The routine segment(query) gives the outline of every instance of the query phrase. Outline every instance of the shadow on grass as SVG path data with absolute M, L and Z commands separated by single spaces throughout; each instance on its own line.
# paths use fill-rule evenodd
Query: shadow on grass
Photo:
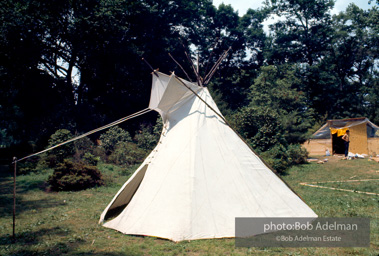
M 16 234 L 16 240 L 13 244 L 11 235 L 6 235 L 0 236 L 0 255 L 15 255 L 19 256 L 23 255 L 27 256 L 36 255 L 99 255 L 110 256 L 133 255 L 141 255 L 140 253 L 128 254 L 117 252 L 103 252 L 99 253 L 95 252 L 84 252 L 78 249 L 80 245 L 85 243 L 86 241 L 82 239 L 73 239 L 67 238 L 72 235 L 72 231 L 68 229 L 63 229 L 59 227 L 52 227 L 54 228 L 42 229 L 35 231 L 26 231 Z M 52 236 L 57 237 L 62 237 L 61 242 L 53 243 L 50 241 Z M 46 233 L 49 237 L 46 241 L 45 239 Z
M 23 196 L 16 196 L 16 216 L 26 211 L 44 209 L 51 208 L 55 207 L 62 206 L 65 204 L 62 202 L 58 202 L 54 199 L 29 200 L 23 200 Z M 0 209 L 0 216 L 3 217 L 8 217 L 13 215 L 13 195 L 1 195 L 0 198 L 0 205 L 3 205 Z
M 43 236 L 47 234 L 50 236 L 59 236 L 64 237 L 70 235 L 71 231 L 63 229 L 59 227 L 52 228 L 46 229 L 41 229 L 37 231 L 26 231 L 16 234 L 16 239 L 14 243 L 12 243 L 12 237 L 9 235 L 5 235 L 0 237 L 0 244 L 4 253 L 11 255 L 41 255 L 41 251 L 38 250 L 39 245 L 43 243 Z M 61 243 L 56 244 L 43 250 L 46 255 L 59 255 L 63 253 L 68 253 L 72 249 L 73 245 L 60 242 Z M 74 250 L 77 246 L 74 246 Z M 77 243 L 81 241 L 76 241 Z
M 103 252 L 99 253 L 89 252 L 79 252 L 77 253 L 72 253 L 71 255 L 85 256 L 89 255 L 98 256 L 130 256 L 145 255 L 141 253 L 131 253 L 127 252 L 123 253 L 119 252 Z
M 16 233 L 16 240 L 14 244 L 14 245 L 21 246 L 25 246 L 38 244 L 42 241 L 41 237 L 47 234 L 49 234 L 49 236 L 66 236 L 70 234 L 72 232 L 67 229 L 63 229 L 59 227 L 55 227 L 51 228 L 44 228 L 37 231 L 25 231 Z M 7 234 L 0 237 L 0 245 L 9 245 L 13 244 L 12 242 L 12 238 L 11 236 Z
M 27 178 L 23 177 L 16 181 L 16 215 L 32 209 L 36 210 L 60 206 L 64 204 L 51 199 L 31 200 L 25 200 L 23 195 L 31 191 L 44 191 L 46 188 L 44 180 L 39 177 L 34 179 L 32 176 Z M 13 178 L 12 174 L 2 172 L 0 175 L 0 205 L 3 207 L 0 207 L 0 217 L 7 217 L 13 215 Z

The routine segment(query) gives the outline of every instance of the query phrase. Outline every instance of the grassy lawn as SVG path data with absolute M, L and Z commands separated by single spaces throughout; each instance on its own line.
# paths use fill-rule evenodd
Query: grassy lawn
M 48 170 L 44 173 L 24 175 L 17 178 L 17 201 L 16 244 L 11 244 L 12 224 L 12 175 L 3 168 L 0 173 L 0 255 L 258 255 L 379 255 L 379 196 L 368 195 L 302 186 L 299 182 L 314 182 L 340 180 L 379 179 L 379 164 L 374 162 L 363 159 L 348 161 L 333 157 L 328 157 L 329 161 L 324 164 L 313 163 L 294 167 L 283 177 L 320 217 L 371 217 L 371 243 L 370 248 L 235 248 L 234 239 L 223 239 L 188 241 L 176 243 L 161 239 L 124 235 L 116 231 L 98 225 L 98 220 L 101 213 L 121 186 L 127 179 L 132 171 L 109 165 L 99 165 L 106 179 L 106 186 L 79 192 L 62 192 L 58 193 L 46 192 L 45 182 L 53 170 Z M 378 191 L 378 183 L 373 182 L 369 184 L 356 183 L 357 188 L 373 192 Z M 344 184 L 339 182 L 338 186 L 342 188 L 355 189 L 354 183 Z

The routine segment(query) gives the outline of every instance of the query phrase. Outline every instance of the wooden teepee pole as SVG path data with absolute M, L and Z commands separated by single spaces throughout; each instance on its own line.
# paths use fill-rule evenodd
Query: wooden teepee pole
M 231 49 L 231 47 L 229 47 L 227 51 L 225 51 L 214 65 L 207 75 L 205 76 L 204 80 L 204 84 L 207 85 L 215 72 L 216 71 L 218 67 L 225 58 L 227 57 L 228 53 Z
M 204 100 L 192 89 L 182 81 L 182 79 L 175 75 L 176 79 L 184 86 L 188 89 L 197 97 L 208 107 L 218 116 L 229 126 L 231 127 L 230 125 L 225 118 L 212 107 Z
M 213 55 L 215 49 L 216 49 L 219 42 L 219 38 L 217 37 L 215 41 L 215 43 L 213 47 L 212 48 L 212 52 L 211 52 L 207 61 L 207 63 L 204 71 L 206 72 L 204 73 L 205 75 L 209 72 L 208 71 L 209 64 Z
M 189 81 L 192 82 L 192 81 L 187 73 L 184 69 L 180 64 L 178 61 L 176 61 L 174 57 L 169 53 L 168 54 L 172 59 L 181 69 L 184 73 Z
M 186 51 L 185 50 L 185 54 L 186 56 L 188 61 L 192 67 L 195 74 L 197 78 L 197 82 L 200 87 L 204 86 L 202 84 L 202 80 L 196 69 L 194 64 L 192 60 Z
M 142 57 L 142 61 L 143 61 L 147 64 L 154 74 L 154 76 L 155 74 L 158 78 L 159 76 L 157 73 L 146 59 Z
M 184 49 L 184 52 L 187 59 L 189 63 L 192 68 L 194 73 L 196 76 L 198 85 L 201 87 L 203 87 L 203 80 L 199 74 L 192 60 L 186 50 L 186 48 L 182 40 L 179 37 L 179 40 L 181 43 Z

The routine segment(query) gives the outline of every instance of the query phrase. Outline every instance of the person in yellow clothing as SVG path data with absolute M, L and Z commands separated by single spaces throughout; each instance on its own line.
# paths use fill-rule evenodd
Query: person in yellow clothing
M 346 133 L 343 135 L 342 139 L 344 140 L 345 148 L 345 157 L 349 156 L 348 155 L 349 145 L 350 139 L 349 130 L 346 130 Z

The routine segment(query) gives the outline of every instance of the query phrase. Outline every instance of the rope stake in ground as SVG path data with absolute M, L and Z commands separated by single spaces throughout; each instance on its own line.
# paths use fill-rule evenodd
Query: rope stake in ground
M 332 181 L 314 182 L 305 182 L 299 183 L 300 185 L 312 187 L 328 189 L 333 190 L 349 192 L 365 194 L 371 195 L 375 195 L 379 196 L 379 194 L 377 193 L 371 192 L 359 191 L 355 190 L 338 188 L 316 185 L 314 184 L 327 183 L 337 183 L 354 182 L 375 181 L 379 181 L 379 179 L 365 179 L 361 180 L 354 180 L 336 181 Z
M 122 118 L 111 123 L 93 130 L 61 143 L 36 153 L 26 156 L 14 161 L 19 162 L 41 154 L 56 148 L 83 138 L 100 131 L 111 127 L 133 118 L 147 113 L 151 111 L 151 109 L 147 108 L 130 115 Z

